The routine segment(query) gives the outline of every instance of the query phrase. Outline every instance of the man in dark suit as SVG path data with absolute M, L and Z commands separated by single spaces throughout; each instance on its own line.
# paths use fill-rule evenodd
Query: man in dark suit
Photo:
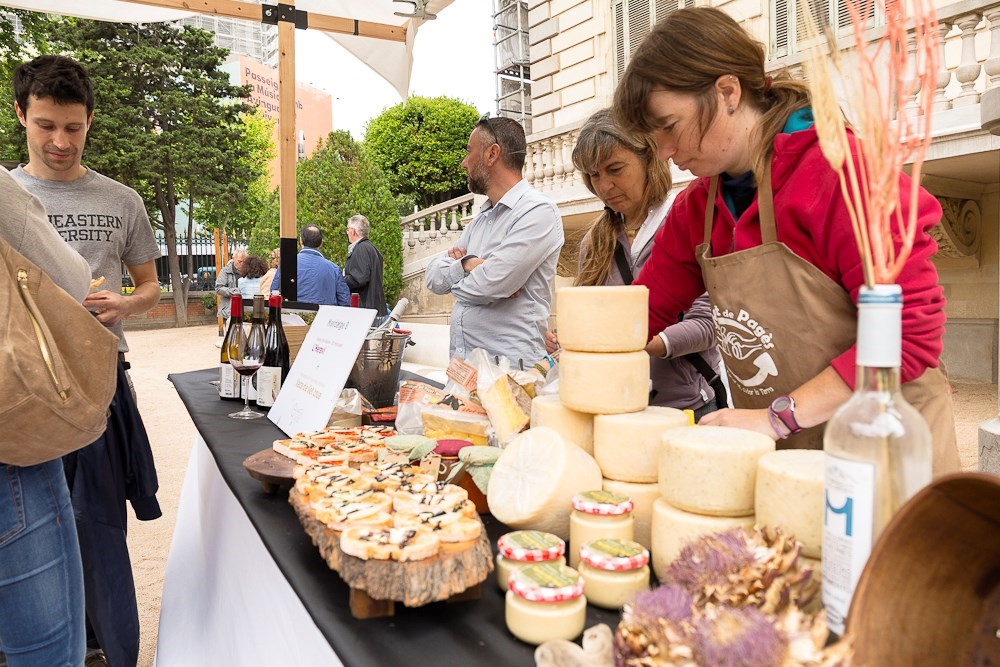
M 364 215 L 355 215 L 350 218 L 347 224 L 347 234 L 350 245 L 344 271 L 346 282 L 351 291 L 360 293 L 360 306 L 377 310 L 379 316 L 387 315 L 387 306 L 383 286 L 383 256 L 369 239 L 370 223 Z

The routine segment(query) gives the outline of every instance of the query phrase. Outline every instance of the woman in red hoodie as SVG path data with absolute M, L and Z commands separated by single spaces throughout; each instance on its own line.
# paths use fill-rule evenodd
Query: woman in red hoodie
M 699 423 L 735 426 L 759 431 L 779 440 L 779 448 L 822 448 L 822 426 L 851 394 L 855 381 L 856 298 L 863 281 L 861 262 L 836 174 L 822 155 L 812 120 L 809 95 L 805 83 L 765 74 L 765 49 L 725 13 L 710 7 L 674 11 L 654 28 L 634 55 L 616 91 L 613 109 L 617 122 L 627 130 L 654 134 L 660 157 L 699 177 L 678 196 L 636 282 L 650 288 L 649 330 L 652 338 L 707 290 L 711 298 L 718 342 L 728 371 L 734 409 L 710 413 Z M 947 380 L 939 368 L 945 317 L 943 292 L 930 259 L 937 247 L 926 231 L 941 219 L 940 204 L 923 190 L 918 201 L 920 227 L 911 256 L 898 280 L 904 292 L 902 358 L 904 393 L 928 421 L 935 441 L 934 474 L 959 470 Z M 910 181 L 902 174 L 900 192 L 906 192 Z M 909 202 L 899 202 L 905 218 Z

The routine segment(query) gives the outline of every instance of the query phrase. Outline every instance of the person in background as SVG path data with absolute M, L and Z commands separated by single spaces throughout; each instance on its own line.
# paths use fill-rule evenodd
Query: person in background
M 856 301 L 863 279 L 861 261 L 837 175 L 822 154 L 814 124 L 808 87 L 784 74 L 772 77 L 765 72 L 765 49 L 730 16 L 715 8 L 701 7 L 676 10 L 655 26 L 633 56 L 615 92 L 613 113 L 624 131 L 653 134 L 661 160 L 670 160 L 697 177 L 676 199 L 636 282 L 649 288 L 649 337 L 654 357 L 662 342 L 657 335 L 707 290 L 712 300 L 719 344 L 729 377 L 734 408 L 706 414 L 700 423 L 748 428 L 777 439 L 780 447 L 821 449 L 823 425 L 850 396 L 855 383 Z M 940 368 L 945 301 L 932 258 L 937 246 L 927 231 L 941 220 L 942 210 L 935 198 L 922 189 L 917 200 L 901 199 L 898 211 L 904 220 L 911 206 L 918 207 L 918 233 L 898 281 L 903 290 L 901 371 L 904 395 L 927 419 L 935 444 L 933 467 L 935 475 L 959 470 L 948 380 Z M 899 192 L 909 192 L 909 176 L 899 175 Z
M 325 305 L 350 306 L 350 293 L 340 268 L 333 262 L 325 258 L 319 249 L 323 242 L 323 232 L 315 225 L 307 225 L 300 232 L 300 243 L 302 247 L 297 256 L 297 301 Z M 274 292 L 280 291 L 281 277 L 280 266 L 275 273 L 270 289 Z
M 384 260 L 382 255 L 373 243 L 369 240 L 370 224 L 364 215 L 354 215 L 347 221 L 346 231 L 349 242 L 347 260 L 345 261 L 344 274 L 347 285 L 351 292 L 357 292 L 360 297 L 360 307 L 378 310 L 378 316 L 385 316 L 388 311 L 383 286 L 383 270 Z
M 220 295 L 219 317 L 225 318 L 228 326 L 231 310 L 231 297 L 236 294 L 240 294 L 239 279 L 246 274 L 246 262 L 249 256 L 245 250 L 240 249 L 233 252 L 232 258 L 220 271 L 215 284 L 215 292 Z
M 245 302 L 248 300 L 252 303 L 254 295 L 262 293 L 260 289 L 262 278 L 267 272 L 267 265 L 263 259 L 253 255 L 251 255 L 246 258 L 244 266 L 245 270 L 245 274 L 238 280 L 238 287 Z
M 114 665 L 135 664 L 138 658 L 139 622 L 132 571 L 126 539 L 127 521 L 126 500 L 130 501 L 138 519 L 151 520 L 162 515 L 155 497 L 158 486 L 151 448 L 134 400 L 125 357 L 128 348 L 121 324 L 125 317 L 147 311 L 160 301 L 160 292 L 154 260 L 161 255 L 142 200 L 136 191 L 82 165 L 81 161 L 95 106 L 93 84 L 85 67 L 65 56 L 45 55 L 18 66 L 13 73 L 15 111 L 26 132 L 29 161 L 10 174 L 43 202 L 49 222 L 64 240 L 89 262 L 93 278 L 105 278 L 104 288 L 89 295 L 82 304 L 119 337 L 118 389 L 110 407 L 107 433 L 89 446 L 62 458 L 70 490 L 84 565 L 89 648 L 96 665 L 107 659 Z M 122 263 L 127 268 L 135 287 L 129 296 L 122 295 Z
M 595 112 L 582 126 L 572 156 L 574 166 L 582 173 L 585 186 L 605 204 L 605 210 L 589 229 L 580 246 L 579 269 L 574 285 L 626 285 L 631 283 L 649 257 L 655 235 L 662 225 L 674 198 L 669 196 L 671 181 L 668 164 L 657 159 L 655 143 L 650 138 L 630 137 L 615 126 L 609 110 Z M 667 327 L 658 334 L 666 349 L 665 355 L 651 359 L 650 372 L 653 385 L 649 404 L 693 410 L 697 419 L 717 408 L 716 391 L 721 394 L 719 403 L 725 404 L 725 391 L 717 370 L 721 359 L 716 345 L 711 309 L 707 294 L 695 300 L 681 322 Z M 546 333 L 546 348 L 551 354 L 558 345 L 554 330 Z
M 260 282 L 259 293 L 269 297 L 271 293 L 271 285 L 275 274 L 280 264 L 280 249 L 276 248 L 269 253 L 268 264 L 268 269 L 262 277 Z
M 85 659 L 86 645 L 83 571 L 76 524 L 62 462 L 58 459 L 37 465 L 21 467 L 0 463 L 0 645 L 9 666 L 81 665 Z M 87 261 L 63 241 L 47 220 L 42 204 L 19 185 L 5 169 L 0 168 L 0 234 L 13 248 L 46 272 L 55 283 L 81 303 L 89 292 L 91 271 Z
M 476 348 L 482 348 L 493 357 L 506 356 L 514 367 L 530 367 L 546 355 L 544 338 L 552 300 L 552 284 L 564 238 L 562 221 L 554 201 L 531 188 L 521 176 L 527 148 L 523 129 L 515 120 L 503 117 L 491 119 L 486 115 L 475 124 L 467 146 L 467 155 L 462 163 L 471 193 L 486 195 L 487 200 L 470 224 L 466 226 L 455 246 L 431 262 L 426 271 L 426 286 L 436 294 L 451 294 L 457 299 L 451 315 L 449 355 L 463 359 Z

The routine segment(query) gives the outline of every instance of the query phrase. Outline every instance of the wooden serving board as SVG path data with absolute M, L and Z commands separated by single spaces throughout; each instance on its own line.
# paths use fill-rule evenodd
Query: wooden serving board
M 459 544 L 442 544 L 442 550 L 434 557 L 418 561 L 404 562 L 371 559 L 364 560 L 343 553 L 339 544 L 339 534 L 317 520 L 294 487 L 289 494 L 289 500 L 305 530 L 319 550 L 325 561 L 351 588 L 351 609 L 355 618 L 368 618 L 393 615 L 393 602 L 401 602 L 408 607 L 418 607 L 435 601 L 477 599 L 479 585 L 488 577 L 494 566 L 491 546 L 484 527 L 477 540 Z
M 265 492 L 269 494 L 274 493 L 280 488 L 291 487 L 294 483 L 293 470 L 296 464 L 294 460 L 280 454 L 269 447 L 244 459 L 243 466 L 251 477 L 260 481 Z

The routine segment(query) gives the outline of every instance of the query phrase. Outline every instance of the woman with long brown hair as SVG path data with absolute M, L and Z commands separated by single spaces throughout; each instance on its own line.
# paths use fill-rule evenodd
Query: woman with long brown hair
M 650 287 L 650 347 L 657 347 L 657 334 L 707 289 L 712 301 L 717 335 L 732 389 L 733 410 L 719 410 L 700 422 L 754 429 L 780 440 L 779 447 L 822 448 L 822 426 L 851 394 L 855 381 L 856 299 L 863 280 L 861 261 L 836 175 L 823 156 L 813 124 L 808 88 L 784 74 L 771 77 L 765 70 L 765 49 L 724 12 L 709 7 L 677 10 L 658 23 L 636 51 L 616 91 L 613 108 L 615 118 L 627 131 L 652 134 L 661 157 L 698 176 L 678 197 L 636 282 Z M 904 395 L 925 416 L 935 440 L 934 473 L 959 469 L 947 379 L 939 368 L 944 318 L 944 295 L 930 259 L 937 247 L 926 231 L 941 219 L 941 207 L 929 193 L 921 191 L 917 205 L 920 229 L 898 282 L 903 290 L 902 333 L 902 375 Z M 909 192 L 909 177 L 900 175 L 900 192 Z M 904 219 L 911 204 L 905 197 L 898 203 Z
M 582 173 L 585 186 L 605 204 L 605 210 L 592 225 L 581 243 L 578 275 L 574 285 L 629 285 L 650 255 L 655 234 L 660 228 L 672 202 L 669 166 L 657 158 L 655 143 L 650 139 L 625 135 L 614 123 L 609 110 L 602 110 L 593 114 L 582 127 L 572 155 L 574 166 Z M 694 410 L 697 418 L 716 409 L 716 390 L 723 404 L 725 395 L 718 373 L 719 355 L 714 343 L 714 333 L 708 297 L 696 300 L 680 323 L 665 328 L 657 337 L 663 346 L 651 360 L 652 391 L 649 404 Z M 553 331 L 547 333 L 547 346 L 553 350 L 558 340 Z

